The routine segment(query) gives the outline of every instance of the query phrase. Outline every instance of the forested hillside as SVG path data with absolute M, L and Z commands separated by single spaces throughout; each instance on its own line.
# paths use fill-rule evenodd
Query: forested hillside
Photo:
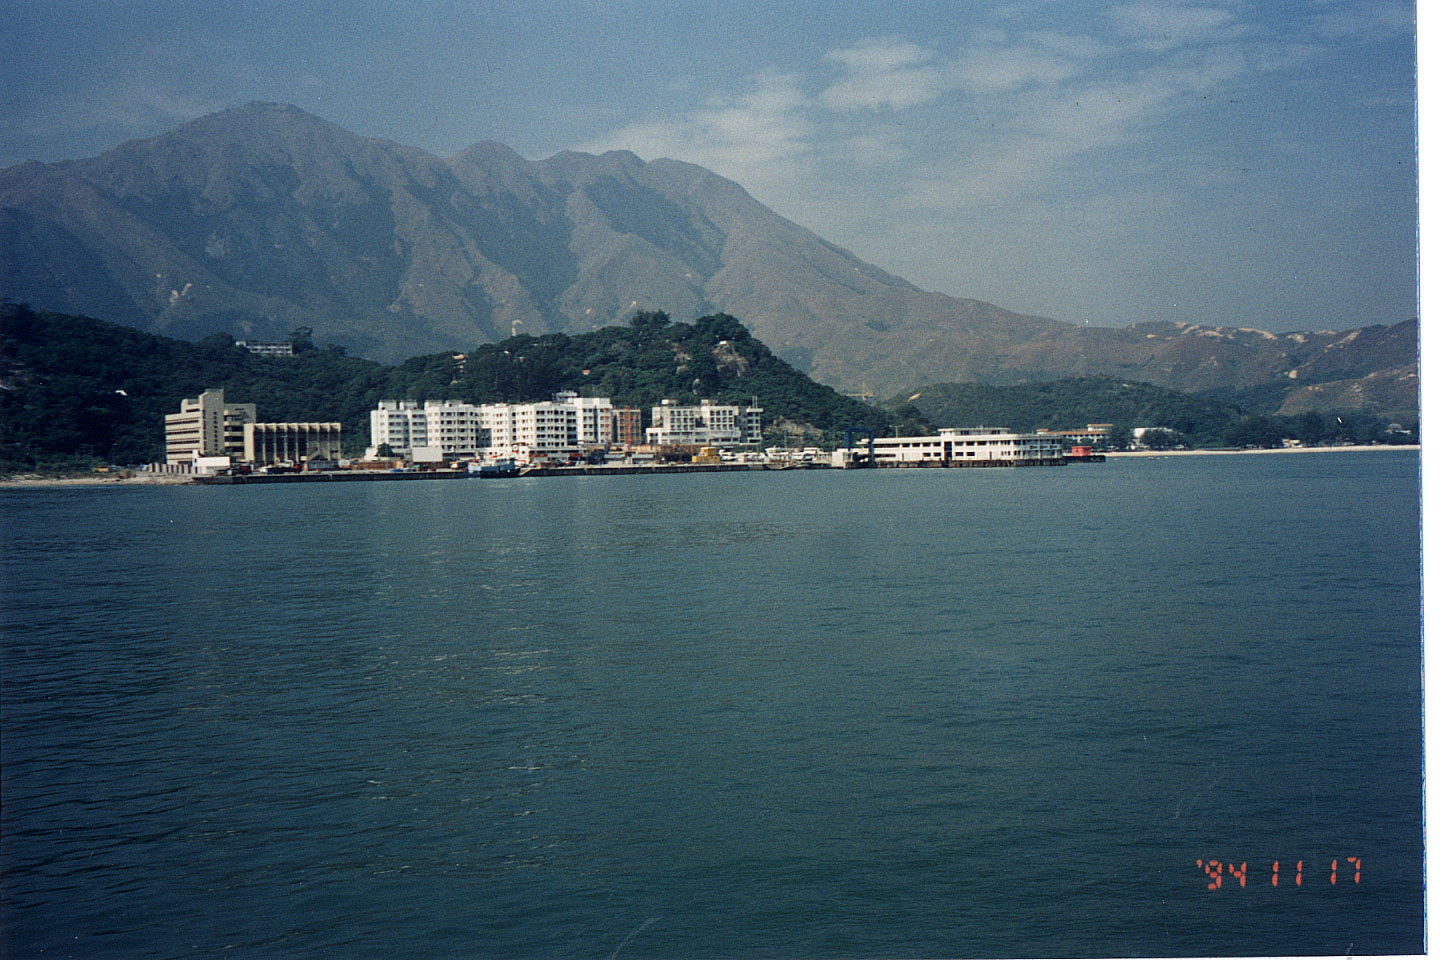
M 851 426 L 883 432 L 894 428 L 902 418 L 843 396 L 812 381 L 776 357 L 735 318 L 719 314 L 689 324 L 672 322 L 663 313 L 639 314 L 631 324 L 577 336 L 518 337 L 469 352 L 416 357 L 395 367 L 347 356 L 337 348 L 316 348 L 302 330 L 295 335 L 296 357 L 262 357 L 235 346 L 230 336 L 218 333 L 195 343 L 158 336 L 94 319 L 33 311 L 25 305 L 6 303 L 0 309 L 0 471 L 80 466 L 93 462 L 140 463 L 163 459 L 163 414 L 178 411 L 180 401 L 210 388 L 223 388 L 229 401 L 255 403 L 261 421 L 340 421 L 346 452 L 358 453 L 368 442 L 368 414 L 380 399 L 451 399 L 475 403 L 540 401 L 563 389 L 647 409 L 666 397 L 687 404 L 702 399 L 763 405 L 767 426 L 783 420 L 812 431 L 837 431 Z M 910 422 L 904 429 L 924 429 L 924 423 Z
M 1225 390 L 1190 395 L 1145 382 L 1105 377 L 1080 377 L 1040 383 L 1000 386 L 975 383 L 938 384 L 894 398 L 885 405 L 899 415 L 922 417 L 938 426 L 994 425 L 1024 430 L 1082 427 L 1092 423 L 1113 423 L 1116 437 L 1127 436 L 1134 427 L 1162 427 L 1172 431 L 1167 444 L 1201 447 L 1275 447 L 1285 438 L 1295 438 L 1309 445 L 1330 443 L 1413 442 L 1419 433 L 1415 417 L 1403 417 L 1398 421 L 1405 432 L 1391 432 L 1392 418 L 1361 412 L 1311 410 L 1296 416 L 1274 414 L 1285 395 L 1280 389 Z M 1154 442 L 1165 445 L 1168 440 L 1157 437 Z
M 689 323 L 672 322 L 663 312 L 638 313 L 627 326 L 605 328 L 582 335 L 521 336 L 478 347 L 461 358 L 446 354 L 410 359 L 396 368 L 397 378 L 410 395 L 432 397 L 446 395 L 479 402 L 541 400 L 562 389 L 611 398 L 616 404 L 647 408 L 666 398 L 689 404 L 704 398 L 743 405 L 755 401 L 765 410 L 766 425 L 782 420 L 823 432 L 850 428 L 882 432 L 901 424 L 902 418 L 845 396 L 804 376 L 752 336 L 738 319 L 721 313 Z M 925 429 L 924 423 L 912 422 L 905 429 Z

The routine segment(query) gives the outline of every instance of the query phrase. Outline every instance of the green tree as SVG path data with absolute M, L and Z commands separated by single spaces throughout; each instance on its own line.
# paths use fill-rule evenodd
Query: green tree
M 313 328 L 309 326 L 299 326 L 290 333 L 286 340 L 291 344 L 293 353 L 298 355 L 316 350 L 313 340 Z
M 1332 438 L 1333 433 L 1325 418 L 1315 411 L 1310 411 L 1297 418 L 1294 425 L 1295 437 L 1307 446 L 1317 446 Z

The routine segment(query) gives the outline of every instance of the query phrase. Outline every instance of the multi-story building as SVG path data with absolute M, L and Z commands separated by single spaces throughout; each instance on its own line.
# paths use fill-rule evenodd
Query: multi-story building
M 171 464 L 197 464 L 202 459 L 218 458 L 222 467 L 225 459 L 260 464 L 339 458 L 341 424 L 337 422 L 281 423 L 260 423 L 256 421 L 256 404 L 226 404 L 223 390 L 211 389 L 192 399 L 182 399 L 180 413 L 165 415 L 166 441 L 166 463 Z
M 1056 429 L 1040 428 L 1035 431 L 1039 435 L 1060 438 L 1074 445 L 1098 447 L 1102 447 L 1108 444 L 1114 425 L 1107 423 L 1102 424 L 1088 424 L 1085 429 L 1075 428 Z
M 371 446 L 367 455 L 375 457 L 382 446 L 387 446 L 398 456 L 411 456 L 417 448 L 432 451 L 437 459 L 473 455 L 485 446 L 480 409 L 470 404 L 446 401 L 430 401 L 423 404 L 409 401 L 381 401 L 370 414 Z
M 371 444 L 367 456 L 375 456 L 385 444 L 397 455 L 439 460 L 481 455 L 494 459 L 534 460 L 563 456 L 615 442 L 617 413 L 608 398 L 581 397 L 572 392 L 562 392 L 552 400 L 538 403 L 477 405 L 455 402 L 382 401 L 371 413 Z
M 244 453 L 244 426 L 256 420 L 256 404 L 226 404 L 223 389 L 205 390 L 198 398 L 182 398 L 180 413 L 165 414 L 166 462 L 172 464 L 192 462 L 195 457 L 215 457 L 228 456 L 238 460 Z
M 593 397 L 582 397 L 570 390 L 555 394 L 555 402 L 573 407 L 576 411 L 576 441 L 582 448 L 607 446 L 616 440 L 616 411 L 609 398 Z
M 430 401 L 425 404 L 424 411 L 426 422 L 426 446 L 438 452 L 439 457 L 444 459 L 473 456 L 487 444 L 482 428 L 483 421 L 479 408 L 469 404 L 448 401 L 442 402 Z
M 974 427 L 941 430 L 937 436 L 879 437 L 874 438 L 874 454 L 877 465 L 894 465 L 949 462 L 967 463 L 986 462 L 1022 462 L 1053 461 L 1063 459 L 1063 446 L 1060 437 L 1037 434 L 1022 434 L 1002 428 Z
M 414 446 L 428 446 L 428 422 L 423 406 L 418 403 L 407 401 L 382 401 L 370 413 L 370 429 L 371 447 L 366 456 L 374 457 L 380 447 L 387 446 L 397 455 L 407 455 Z
M 580 408 L 567 402 L 548 401 L 528 404 L 488 404 L 480 408 L 484 426 L 488 433 L 488 444 L 481 452 L 489 459 L 512 459 L 523 462 L 567 456 L 580 450 L 579 431 Z
M 336 422 L 251 423 L 243 425 L 243 459 L 251 464 L 298 463 L 320 460 L 338 460 L 341 455 L 340 437 L 342 424 Z
M 746 407 L 718 404 L 703 399 L 699 406 L 679 406 L 666 399 L 660 406 L 652 407 L 651 426 L 646 431 L 646 442 L 653 445 L 717 445 L 759 443 L 761 439 L 761 408 L 753 405 Z
M 642 426 L 642 413 L 640 409 L 632 407 L 619 407 L 614 409 L 615 427 L 614 439 L 616 443 L 627 446 L 636 446 L 644 441 L 644 432 Z

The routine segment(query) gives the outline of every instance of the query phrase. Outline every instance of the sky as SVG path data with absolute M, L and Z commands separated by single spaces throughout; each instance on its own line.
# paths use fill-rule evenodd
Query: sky
M 479 140 L 497 140 L 536 160 L 562 150 L 622 150 L 695 162 L 737 181 L 762 202 L 828 240 L 922 287 L 1075 323 L 1119 325 L 1162 319 L 1286 331 L 1397 322 L 1416 315 L 1415 5 L 1387 0 L 1124 0 L 692 2 L 688 0 L 439 0 L 319 2 L 312 0 L 0 0 L 7 22 L 0 43 L 0 166 L 92 156 L 129 139 L 156 135 L 197 116 L 256 100 L 292 103 L 359 134 L 390 139 L 448 156 Z

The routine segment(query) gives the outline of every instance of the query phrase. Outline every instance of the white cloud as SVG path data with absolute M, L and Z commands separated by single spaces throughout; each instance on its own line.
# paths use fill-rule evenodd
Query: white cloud
M 1375 2 L 1343 5 L 1319 4 L 1322 8 L 1316 22 L 1321 36 L 1327 39 L 1356 39 L 1372 41 L 1413 34 L 1416 28 L 1416 9 L 1414 5 L 1390 0 Z
M 1090 59 L 1106 55 L 1112 52 L 1112 48 L 1088 36 L 1064 33 L 1055 31 L 1039 31 L 1026 34 L 1026 39 L 1037 47 L 1062 56 L 1079 59 Z
M 990 46 L 973 49 L 964 53 L 956 67 L 956 72 L 965 90 L 979 94 L 995 94 L 1037 85 L 1046 86 L 1057 84 L 1077 74 L 1080 68 L 1076 63 L 1063 57 L 1024 45 L 1013 45 L 1008 47 Z
M 1325 48 L 1305 43 L 1345 24 L 1318 15 L 1289 33 L 1239 17 L 1237 6 L 1140 0 L 1107 9 L 1090 29 L 1041 29 L 1036 17 L 1006 23 L 1008 30 L 974 29 L 949 50 L 891 37 L 869 38 L 830 52 L 803 73 L 758 76 L 743 94 L 711 100 L 672 120 L 630 125 L 589 145 L 588 149 L 629 148 L 643 155 L 690 159 L 738 181 L 762 201 L 850 249 L 921 283 L 979 296 L 986 269 L 1018 288 L 1044 256 L 1064 256 L 1068 243 L 1102 256 L 1107 245 L 1143 253 L 1147 230 L 1183 234 L 1182 220 L 1204 214 L 1216 198 L 1254 187 L 1213 108 L 1268 74 L 1294 74 Z M 1024 308 L 999 293 L 991 299 Z
M 843 66 L 843 76 L 820 94 L 819 103 L 834 110 L 877 109 L 885 106 L 901 109 L 930 102 L 944 92 L 948 82 L 944 72 L 932 63 L 933 53 L 912 43 L 891 39 L 867 39 L 854 46 L 828 53 L 826 58 Z
M 840 156 L 861 168 L 892 168 L 903 162 L 906 156 L 904 144 L 898 135 L 889 131 L 879 131 L 860 134 L 841 140 L 838 150 Z
M 677 119 L 631 123 L 579 147 L 591 153 L 626 148 L 648 159 L 665 157 L 698 163 L 744 184 L 754 192 L 765 192 L 767 188 L 801 172 L 793 168 L 814 151 L 815 126 L 805 115 L 807 100 L 799 88 L 799 77 L 789 74 L 764 74 L 752 79 L 752 90 L 739 96 L 713 98 L 700 108 Z
M 1145 50 L 1161 52 L 1178 47 L 1230 38 L 1235 34 L 1234 14 L 1224 8 L 1204 6 L 1175 6 L 1154 2 L 1138 2 L 1111 8 L 1109 17 L 1121 35 L 1137 42 Z

